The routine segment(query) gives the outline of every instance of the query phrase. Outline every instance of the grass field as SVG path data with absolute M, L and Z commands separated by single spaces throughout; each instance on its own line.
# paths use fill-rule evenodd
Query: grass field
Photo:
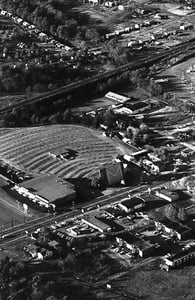
M 184 103 L 190 101 L 194 102 L 195 88 L 195 73 L 193 72 L 188 72 L 189 69 L 194 65 L 195 59 L 194 57 L 175 65 L 164 71 L 160 74 L 160 76 L 169 78 L 169 82 L 164 84 L 164 88 L 168 91 L 175 95 L 175 99 L 184 102 Z
M 97 131 L 89 129 L 88 128 L 74 125 L 55 125 L 53 126 L 47 126 L 27 128 L 20 128 L 9 131 L 0 131 L 0 154 L 1 158 L 10 162 L 10 163 L 28 171 L 38 173 L 47 173 L 56 174 L 65 178 L 89 177 L 96 172 L 99 167 L 102 163 L 110 162 L 114 156 L 122 151 L 113 141 L 108 138 L 103 136 Z M 67 161 L 61 161 L 53 158 L 47 153 L 56 150 L 63 153 L 67 147 L 76 151 L 77 155 L 75 159 Z
M 125 293 L 126 295 L 126 299 L 132 299 L 130 295 L 137 295 L 136 299 L 155 300 L 193 300 L 195 293 L 195 287 L 194 283 L 195 277 L 195 271 L 194 260 L 190 266 L 186 266 L 180 269 L 169 271 L 171 272 L 162 271 L 156 268 L 146 267 L 141 270 L 132 270 L 129 275 L 111 282 L 112 288 L 112 300 L 116 299 L 120 300 L 125 299 L 125 297 L 121 297 L 119 296 Z M 106 294 L 104 299 L 110 299 Z

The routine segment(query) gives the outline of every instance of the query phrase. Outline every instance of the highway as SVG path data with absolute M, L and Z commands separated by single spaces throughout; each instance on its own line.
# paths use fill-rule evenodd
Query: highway
M 126 71 L 130 70 L 134 70 L 142 67 L 151 65 L 158 61 L 163 59 L 170 60 L 171 58 L 188 51 L 195 49 L 195 43 L 194 39 L 176 46 L 171 47 L 171 49 L 165 49 L 151 58 L 150 56 L 140 60 L 132 63 L 132 62 L 119 67 L 117 67 L 113 70 L 109 71 L 81 80 L 72 83 L 65 86 L 43 94 L 44 95 L 33 97 L 28 99 L 22 100 L 16 103 L 6 107 L 0 109 L 0 114 L 3 114 L 26 105 L 28 105 L 43 101 L 46 102 L 52 99 L 58 99 L 67 93 L 68 93 L 79 88 L 81 88 L 93 83 L 107 79 L 110 77 L 115 76 Z
M 61 214 L 48 215 L 38 219 L 30 221 L 24 224 L 19 225 L 1 232 L 1 237 L 0 246 L 7 245 L 12 243 L 19 237 L 24 236 L 25 231 L 32 232 L 41 227 L 45 226 L 49 226 L 55 222 L 69 221 L 74 218 L 78 218 L 83 216 L 83 214 L 87 213 L 91 210 L 94 210 L 100 207 L 104 207 L 109 205 L 118 203 L 129 196 L 130 192 L 133 196 L 137 196 L 144 192 L 146 192 L 148 188 L 148 185 L 143 185 L 132 189 L 128 187 L 125 188 L 121 191 L 116 192 L 111 195 L 106 196 L 102 196 L 90 201 L 86 202 L 82 204 L 76 205 L 74 211 L 65 212 Z M 153 189 L 159 185 L 159 183 L 156 183 L 149 187 Z M 166 182 L 161 182 L 162 185 Z

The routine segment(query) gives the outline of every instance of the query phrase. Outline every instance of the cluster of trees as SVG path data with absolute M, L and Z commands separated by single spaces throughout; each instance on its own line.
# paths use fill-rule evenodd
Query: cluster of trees
M 124 47 L 118 43 L 117 39 L 111 39 L 110 41 L 106 42 L 105 42 L 103 47 L 108 53 L 107 59 L 111 62 L 110 63 L 114 64 L 117 66 L 119 66 L 128 63 L 130 58 L 131 58 L 131 54 L 128 49 Z
M 43 31 L 44 31 L 60 39 L 67 40 L 72 39 L 83 40 L 88 41 L 93 44 L 97 44 L 100 40 L 101 34 L 97 28 L 96 24 L 90 27 L 90 20 L 87 14 L 86 15 L 72 10 L 72 5 L 70 1 L 52 0 L 46 0 L 42 1 L 36 0 L 28 0 L 30 1 L 22 0 L 17 0 L 13 1 L 9 0 L 1 0 L 0 3 L 3 8 L 13 13 L 34 24 Z
M 3 65 L 2 70 L 2 75 L 0 79 L 0 91 L 6 93 L 12 93 L 19 92 L 26 93 L 26 96 L 29 97 L 33 95 L 33 93 L 39 93 L 47 91 L 61 86 L 69 83 L 73 80 L 78 79 L 82 76 L 86 76 L 85 73 L 88 74 L 83 69 L 79 68 L 69 69 L 65 66 L 59 64 L 55 65 L 49 62 L 50 56 L 44 58 L 49 61 L 40 60 L 42 61 L 39 63 L 28 63 L 25 67 L 23 63 L 19 63 L 13 66 Z
M 12 42 L 14 43 L 5 42 L 0 49 L 0 56 L 1 60 L 3 58 L 8 60 L 8 61 L 13 59 L 16 60 L 20 59 L 22 60 L 26 59 L 27 60 L 31 60 L 35 58 L 41 58 L 43 61 L 47 59 L 45 59 L 46 54 L 44 49 L 40 47 L 33 41 L 24 41 L 23 43 L 22 39 L 18 39 L 14 41 Z M 18 45 L 21 44 L 22 46 Z
M 110 90 L 120 88 L 129 84 L 133 86 L 143 81 L 147 72 L 147 68 L 140 68 L 142 69 L 131 71 L 133 70 L 126 71 L 114 77 L 108 78 L 105 82 L 102 81 L 95 84 L 90 88 L 82 88 L 82 90 L 74 91 L 74 94 L 70 94 L 63 98 L 58 100 L 51 100 L 47 106 L 41 103 L 34 105 L 25 106 L 3 116 L 4 126 L 13 126 L 36 125 L 63 123 L 80 123 L 94 127 L 98 127 L 101 122 L 111 127 L 116 120 L 111 109 L 108 111 L 102 119 L 102 114 L 98 113 L 94 116 L 83 114 L 84 115 L 72 114 L 70 108 L 81 103 L 88 100 L 92 97 L 101 95 Z M 27 96 L 34 92 L 42 92 L 55 87 L 58 86 L 60 79 L 64 76 L 65 78 L 64 70 L 60 69 L 56 70 L 53 66 L 48 64 L 48 65 L 31 67 L 29 66 L 28 70 L 23 70 L 17 66 L 16 68 L 4 67 L 3 70 L 4 74 L 2 82 L 0 84 L 0 90 L 5 91 L 21 91 L 21 89 L 26 87 Z M 75 75 L 79 73 L 79 69 L 75 69 Z M 53 78 L 57 81 L 53 84 Z M 147 138 L 146 134 L 143 139 Z M 66 79 L 69 83 L 67 76 Z
M 141 123 L 139 127 L 128 126 L 126 130 L 126 134 L 127 138 L 131 139 L 134 146 L 142 146 L 149 143 L 149 142 L 151 138 L 151 131 L 148 126 L 144 123 Z
M 117 269 L 115 265 L 110 266 L 108 258 L 99 250 L 108 246 L 106 242 L 101 239 L 94 237 L 86 238 L 78 238 L 72 241 L 69 246 L 54 259 L 45 258 L 45 263 L 32 265 L 27 263 L 27 259 L 23 262 L 17 261 L 7 257 L 0 262 L 0 300 L 8 300 L 6 299 L 14 300 L 70 300 L 76 299 L 85 300 L 97 300 L 93 288 L 93 284 L 104 279 Z M 42 228 L 37 237 L 36 243 L 45 248 L 47 247 L 48 243 L 55 234 L 48 229 Z M 61 240 L 61 245 L 66 242 Z M 74 247 L 74 251 L 70 248 Z

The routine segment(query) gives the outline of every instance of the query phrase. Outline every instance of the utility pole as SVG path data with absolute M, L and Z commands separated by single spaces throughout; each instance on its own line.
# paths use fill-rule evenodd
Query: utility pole
M 14 220 L 12 216 L 11 222 L 11 226 L 13 229 L 14 225 Z
M 3 230 L 4 226 L 5 225 L 1 224 L 1 241 L 3 238 Z

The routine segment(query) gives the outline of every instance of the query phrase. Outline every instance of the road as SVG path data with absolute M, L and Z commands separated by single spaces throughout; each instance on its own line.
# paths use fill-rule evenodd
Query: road
M 82 215 L 86 213 L 99 207 L 105 207 L 112 204 L 116 204 L 123 200 L 123 199 L 128 198 L 130 193 L 134 196 L 137 196 L 147 191 L 149 185 L 145 185 L 131 189 L 128 187 L 111 195 L 99 197 L 95 199 L 79 205 L 75 205 L 75 210 L 70 212 L 66 212 L 59 215 L 48 215 L 38 219 L 27 222 L 29 223 L 22 224 L 6 230 L 1 233 L 3 238 L 1 238 L 0 246 L 7 245 L 12 243 L 19 237 L 23 236 L 25 233 L 25 231 L 32 232 L 41 227 L 46 226 L 50 226 L 54 222 L 70 221 L 74 218 L 78 218 L 84 216 Z M 160 185 L 156 183 L 149 187 L 152 189 Z M 81 211 L 84 210 L 84 212 Z

